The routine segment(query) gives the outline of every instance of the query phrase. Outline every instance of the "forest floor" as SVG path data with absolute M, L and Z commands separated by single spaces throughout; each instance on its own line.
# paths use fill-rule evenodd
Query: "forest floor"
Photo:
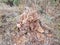
M 4 3 L 0 3 L 0 45 L 56 45 L 60 45 L 60 0 L 57 0 L 56 2 L 49 0 L 38 0 L 36 6 L 35 4 L 37 12 L 40 16 L 40 18 L 41 24 L 44 30 L 45 30 L 44 34 L 41 34 L 40 34 L 36 32 L 32 32 L 34 31 L 30 32 L 28 30 L 28 34 L 25 33 L 24 32 L 24 31 L 19 32 L 18 30 L 20 29 L 17 27 L 17 23 L 19 22 L 20 18 L 20 16 L 23 12 L 26 6 L 23 4 L 18 5 L 20 6 L 12 6 L 11 8 L 11 6 Z M 20 35 L 20 32 L 22 34 L 23 32 L 24 34 L 25 35 L 21 37 L 21 41 L 22 41 L 21 44 L 17 41 L 20 39 L 20 37 L 17 36 Z M 53 35 L 52 38 L 48 37 L 45 36 L 45 33 L 47 35 L 49 33 L 51 33 Z M 43 38 L 44 41 L 42 42 L 43 41 L 39 42 L 39 40 L 41 40 L 39 36 L 42 35 L 41 38 Z M 36 35 L 35 34 L 35 33 L 38 34 L 39 39 L 35 39 Z M 26 7 L 30 7 L 30 4 L 27 4 L 31 2 L 29 2 L 28 1 L 26 5 L 28 6 Z M 16 34 L 16 38 L 13 36 L 11 35 L 15 35 Z M 33 41 L 35 40 L 37 42 L 34 43 Z M 30 37 L 33 39 L 28 38 Z M 49 32 L 50 30 L 52 32 Z M 17 35 L 16 33 L 17 33 L 19 34 Z M 16 41 L 17 44 L 15 44 Z M 28 11 L 28 8 L 27 9 Z

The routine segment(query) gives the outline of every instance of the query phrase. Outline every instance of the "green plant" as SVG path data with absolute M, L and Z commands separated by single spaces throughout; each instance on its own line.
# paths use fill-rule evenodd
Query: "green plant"
M 51 0 L 51 4 L 54 4 L 54 6 L 57 2 L 57 0 Z
M 14 4 L 15 5 L 19 5 L 20 1 L 21 0 L 0 0 L 4 3 L 9 3 L 9 2 Z
M 19 5 L 20 1 L 21 0 L 13 0 L 13 2 L 15 5 Z

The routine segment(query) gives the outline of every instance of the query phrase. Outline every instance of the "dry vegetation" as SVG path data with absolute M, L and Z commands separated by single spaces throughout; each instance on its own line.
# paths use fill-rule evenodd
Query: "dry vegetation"
M 27 10 L 22 14 L 20 16 L 20 20 L 18 24 L 17 25 L 18 29 L 19 28 L 18 32 L 19 31 L 17 34 L 13 35 L 13 41 L 15 45 L 43 45 L 48 44 L 46 45 L 53 45 L 55 43 L 53 37 L 54 39 L 54 36 L 51 31 L 52 30 L 48 30 L 47 33 L 46 33 L 44 28 L 41 26 L 40 17 L 36 10 L 31 9 L 29 8 L 28 12 L 26 12 Z M 52 40 L 53 40 L 53 41 L 52 42 Z M 29 43 L 30 41 L 30 44 Z M 49 43 L 47 43 L 47 42 L 48 42 Z
M 6 0 L 2 0 L 4 1 L 0 0 L 0 45 L 60 45 L 60 0 L 8 0 L 10 1 Z

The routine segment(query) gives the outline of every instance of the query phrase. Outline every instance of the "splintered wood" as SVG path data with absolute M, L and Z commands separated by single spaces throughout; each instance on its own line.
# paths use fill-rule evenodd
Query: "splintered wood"
M 17 26 L 19 28 L 19 32 L 16 35 L 13 35 L 13 42 L 14 42 L 14 45 L 44 45 L 44 44 L 48 44 L 47 42 L 50 42 L 49 38 L 53 38 L 51 37 L 52 35 L 51 33 L 50 35 L 49 34 L 47 35 L 47 34 L 45 34 L 45 32 L 44 32 L 45 30 L 41 27 L 41 25 L 40 25 L 40 20 L 39 19 L 40 19 L 40 17 L 36 10 L 33 9 L 31 9 L 24 11 L 24 13 L 20 15 L 20 21 L 18 22 Z M 48 35 L 49 35 L 49 36 Z M 48 36 L 48 37 L 47 36 Z M 47 38 L 46 38 L 47 37 Z

